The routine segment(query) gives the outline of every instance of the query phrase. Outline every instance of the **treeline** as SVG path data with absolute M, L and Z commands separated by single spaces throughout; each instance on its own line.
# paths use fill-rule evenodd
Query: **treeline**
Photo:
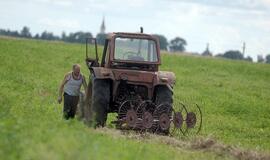
M 229 59 L 238 60 L 243 60 L 253 62 L 253 60 L 250 56 L 244 57 L 244 54 L 237 50 L 230 50 L 223 53 L 221 53 L 214 56 L 216 57 L 220 57 Z M 265 56 L 265 59 L 262 55 L 258 55 L 257 58 L 257 62 L 260 63 L 270 63 L 270 54 L 269 54 Z M 201 54 L 204 56 L 212 56 L 211 52 L 209 50 L 204 52 Z
M 216 57 L 221 57 L 231 59 L 240 60 L 244 60 L 252 62 L 253 60 L 250 56 L 244 57 L 244 56 L 240 51 L 236 50 L 231 50 L 229 51 L 224 52 L 226 53 L 221 54 L 217 54 Z
M 270 54 L 266 55 L 264 58 L 262 55 L 258 55 L 257 57 L 258 63 L 269 63 L 270 65 Z
M 21 31 L 12 31 L 8 29 L 7 30 L 3 29 L 0 29 L 0 35 L 1 35 L 26 38 L 38 39 L 47 40 L 59 40 L 67 42 L 78 43 L 85 43 L 85 39 L 87 38 L 91 38 L 93 37 L 92 33 L 88 32 L 84 32 L 80 31 L 73 33 L 66 34 L 65 32 L 62 32 L 61 36 L 54 35 L 52 32 L 44 31 L 40 34 L 38 34 L 38 33 L 34 35 L 30 32 L 30 28 L 26 26 L 24 26 Z M 163 50 L 168 50 L 174 52 L 179 51 L 177 52 L 181 52 L 185 51 L 185 47 L 187 43 L 183 38 L 177 37 L 172 40 L 169 43 L 166 37 L 162 35 L 154 34 L 159 38 L 160 42 L 160 48 Z M 106 34 L 99 33 L 96 35 L 97 43 L 103 45 L 105 42 Z
M 88 37 L 93 37 L 91 33 L 89 32 L 83 32 L 81 31 L 73 33 L 66 34 L 64 31 L 61 36 L 54 35 L 52 32 L 44 31 L 40 34 L 36 33 L 38 34 L 32 35 L 32 34 L 29 27 L 24 26 L 21 31 L 12 31 L 8 29 L 7 30 L 1 29 L 0 30 L 0 35 L 10 36 L 15 37 L 29 38 L 47 40 L 59 40 L 67 42 L 78 43 L 85 43 L 85 38 Z
M 77 32 L 67 34 L 64 32 L 62 32 L 61 36 L 54 35 L 52 32 L 44 31 L 40 34 L 38 34 L 38 33 L 34 35 L 30 32 L 30 28 L 26 26 L 24 26 L 21 31 L 12 31 L 8 29 L 7 30 L 3 29 L 0 29 L 0 35 L 16 37 L 29 38 L 35 39 L 50 40 L 57 40 L 74 43 L 85 43 L 85 39 L 87 38 L 91 38 L 93 37 L 92 33 L 88 32 L 79 31 Z M 169 41 L 168 40 L 165 36 L 158 34 L 153 34 L 159 38 L 160 46 L 160 50 L 165 50 L 171 52 L 185 52 L 186 50 L 186 46 L 188 45 L 187 41 L 183 38 L 179 37 L 178 36 Z M 230 50 L 223 53 L 218 54 L 214 57 L 220 57 L 237 60 L 242 60 L 251 61 L 252 63 L 253 59 L 250 56 L 244 57 L 244 54 L 237 50 Z M 99 33 L 96 35 L 97 43 L 101 45 L 105 44 L 106 34 L 100 33 Z M 258 62 L 263 63 L 270 63 L 270 54 L 264 57 L 260 55 L 258 55 Z M 205 56 L 213 56 L 213 55 L 209 49 L 209 48 L 208 44 L 206 48 L 202 53 L 196 53 L 194 54 Z

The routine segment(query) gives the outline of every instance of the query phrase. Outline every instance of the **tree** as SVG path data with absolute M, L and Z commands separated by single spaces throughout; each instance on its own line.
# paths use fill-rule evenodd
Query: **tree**
M 185 51 L 185 47 L 187 44 L 186 40 L 180 37 L 178 37 L 174 38 L 174 39 L 170 41 L 170 50 L 173 52 L 179 51 L 181 52 Z
M 11 31 L 8 29 L 9 30 L 0 29 L 0 35 L 11 36 L 15 37 L 19 37 L 20 35 L 21 34 L 17 31 Z
M 266 59 L 266 63 L 270 63 L 270 54 L 268 55 L 267 55 L 265 59 Z
M 30 28 L 26 26 L 25 25 L 21 31 L 20 35 L 23 37 L 27 38 L 31 38 Z
M 223 57 L 223 54 L 221 53 L 219 53 L 214 56 L 216 57 L 220 57 L 218 58 Z
M 105 44 L 105 40 L 107 36 L 106 34 L 102 33 L 98 33 L 96 37 L 97 42 L 98 44 L 103 45 Z
M 18 31 L 11 31 L 11 32 L 10 36 L 19 37 L 19 35 L 20 35 Z
M 39 39 L 40 37 L 38 33 L 34 36 L 35 39 Z
M 67 37 L 65 32 L 63 31 L 61 35 L 61 39 L 62 41 L 66 41 Z
M 153 35 L 159 38 L 160 48 L 162 50 L 167 50 L 168 42 L 166 37 L 162 35 L 156 34 Z
M 65 32 L 62 33 L 61 39 L 64 41 L 78 43 L 85 43 L 87 37 L 88 38 L 92 38 L 92 34 L 89 32 L 85 32 L 80 31 L 73 33 L 69 33 L 69 34 L 67 37 Z
M 7 32 L 3 29 L 0 29 L 0 35 L 5 35 L 6 33 Z
M 75 42 L 81 43 L 85 43 L 87 37 L 88 38 L 92 38 L 92 34 L 89 32 L 80 32 L 82 31 L 74 33 Z
M 257 55 L 257 59 L 258 63 L 264 63 L 265 60 L 264 59 L 262 55 Z
M 43 32 L 42 33 L 40 37 L 41 39 L 50 40 L 59 40 L 59 37 L 53 35 L 53 34 L 54 33 L 45 31 Z
M 91 33 L 89 32 L 85 32 L 84 35 L 85 38 L 92 38 L 93 37 Z
M 244 59 L 247 61 L 253 62 L 253 59 L 249 56 Z
M 79 32 L 75 32 L 74 35 L 74 42 L 80 43 L 84 43 L 85 41 L 84 33 L 80 31 Z
M 231 51 L 226 51 L 223 56 L 225 58 L 233 59 L 236 60 L 240 60 L 244 59 L 243 55 L 240 51 L 236 50 L 229 50 Z

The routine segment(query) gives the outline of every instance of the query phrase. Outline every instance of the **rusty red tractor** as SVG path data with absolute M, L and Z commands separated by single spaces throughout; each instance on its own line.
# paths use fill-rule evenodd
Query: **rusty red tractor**
M 161 60 L 159 42 L 158 38 L 154 36 L 142 33 L 130 33 L 119 32 L 108 34 L 106 38 L 101 61 L 98 60 L 97 43 L 95 38 L 88 38 L 86 41 L 86 63 L 90 73 L 90 79 L 86 96 L 86 103 L 91 107 L 86 107 L 89 111 L 84 113 L 89 115 L 96 126 L 105 126 L 108 113 L 117 113 L 117 118 L 113 122 L 118 129 L 130 129 L 145 132 L 149 132 L 166 135 L 174 133 L 181 133 L 186 134 L 189 129 L 196 129 L 196 133 L 200 130 L 202 121 L 201 112 L 197 105 L 200 115 L 194 112 L 189 112 L 184 104 L 179 104 L 176 111 L 173 106 L 173 88 L 176 78 L 174 72 L 163 71 L 159 71 L 159 67 Z M 95 57 L 89 57 L 90 50 L 94 48 L 92 54 Z M 93 47 L 88 46 L 93 45 Z

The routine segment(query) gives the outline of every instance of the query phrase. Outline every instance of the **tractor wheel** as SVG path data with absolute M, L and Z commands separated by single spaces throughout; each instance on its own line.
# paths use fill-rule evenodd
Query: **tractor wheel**
M 97 79 L 93 78 L 92 81 L 92 91 L 91 106 L 93 114 L 92 118 L 93 118 L 95 124 L 93 125 L 96 127 L 100 127 L 101 125 L 103 128 L 106 123 L 107 117 L 107 112 L 109 107 L 110 99 L 110 84 L 105 80 Z
M 157 90 L 156 88 L 155 97 L 155 104 L 158 106 L 162 104 L 166 105 L 164 106 L 168 105 L 172 107 L 173 101 L 173 92 L 166 86 L 158 86 Z M 168 135 L 169 133 L 170 128 L 167 130 L 161 130 L 159 125 L 157 129 L 156 127 L 156 133 L 161 134 L 163 134 Z M 172 114 L 172 108 L 171 108 L 169 109 L 168 109 L 166 114 L 169 114 L 170 117 Z M 160 112 L 158 116 L 157 114 L 158 117 L 162 115 L 164 113 Z M 165 111 L 164 112 L 165 114 Z
M 155 101 L 156 105 L 161 105 L 159 104 L 166 103 L 172 105 L 173 103 L 173 92 L 166 86 L 158 86 L 155 93 Z
M 85 115 L 84 109 L 85 105 L 85 101 L 84 100 L 85 94 L 82 92 L 80 92 L 79 98 L 79 102 L 77 106 L 77 112 L 76 113 L 79 120 L 83 120 Z
M 81 111 L 80 115 L 81 119 L 83 119 L 86 124 L 90 126 L 91 126 L 92 122 L 91 124 L 93 118 L 92 117 L 92 111 L 91 107 L 92 101 L 92 81 L 90 80 L 87 87 L 87 91 L 86 91 L 85 95 L 80 94 L 80 101 L 83 103 L 79 103 L 79 108 L 81 108 L 80 111 Z

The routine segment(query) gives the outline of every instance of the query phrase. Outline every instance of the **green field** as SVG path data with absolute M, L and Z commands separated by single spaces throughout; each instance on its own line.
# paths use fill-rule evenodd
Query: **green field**
M 177 103 L 181 101 L 189 104 L 195 102 L 202 106 L 204 120 L 202 132 L 196 137 L 187 138 L 183 137 L 170 138 L 166 137 L 149 135 L 140 136 L 134 133 L 121 133 L 113 129 L 96 129 L 89 128 L 76 119 L 68 121 L 62 119 L 62 105 L 57 104 L 58 87 L 65 73 L 71 70 L 72 64 L 79 63 L 83 66 L 82 71 L 86 76 L 90 75 L 84 63 L 85 46 L 81 44 L 73 44 L 58 42 L 39 41 L 0 37 L 0 159 L 233 159 L 239 157 L 227 151 L 217 151 L 212 147 L 197 147 L 192 144 L 200 143 L 198 139 L 202 139 L 207 143 L 207 139 L 213 139 L 216 143 L 229 147 L 235 147 L 245 151 L 251 150 L 257 153 L 270 154 L 270 65 L 220 59 L 180 55 L 173 55 L 163 54 L 161 69 L 175 72 L 177 79 L 175 88 L 174 101 Z

